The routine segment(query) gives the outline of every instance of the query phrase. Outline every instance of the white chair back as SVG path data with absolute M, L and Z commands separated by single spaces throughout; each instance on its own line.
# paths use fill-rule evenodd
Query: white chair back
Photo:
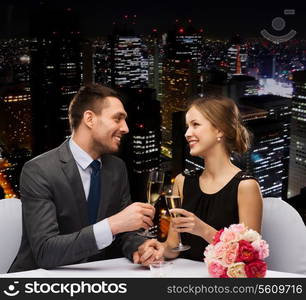
M 21 200 L 14 198 L 0 200 L 0 273 L 6 273 L 11 265 L 16 256 L 20 246 L 22 234 L 22 219 Z
M 290 205 L 286 202 L 278 198 L 269 198 L 264 198 L 263 207 L 262 237 L 269 243 L 270 254 L 266 261 L 268 265 L 268 269 L 278 271 L 306 274 L 306 227 L 299 213 Z

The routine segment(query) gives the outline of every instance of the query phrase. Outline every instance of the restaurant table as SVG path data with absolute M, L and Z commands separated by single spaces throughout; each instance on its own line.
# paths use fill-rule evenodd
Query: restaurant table
M 117 258 L 108 260 L 96 261 L 87 263 L 70 265 L 60 267 L 52 269 L 37 269 L 23 272 L 0 274 L 0 278 L 12 278 L 16 277 L 23 278 L 36 278 L 40 277 L 45 278 L 66 278 L 64 277 L 73 278 L 153 278 L 149 268 L 136 264 L 131 263 L 127 258 Z M 210 277 L 208 273 L 206 265 L 202 262 L 179 258 L 172 260 L 173 264 L 171 269 L 167 272 L 166 277 L 173 278 L 205 278 Z M 305 275 L 268 270 L 266 274 L 266 278 L 293 278 L 306 277 Z

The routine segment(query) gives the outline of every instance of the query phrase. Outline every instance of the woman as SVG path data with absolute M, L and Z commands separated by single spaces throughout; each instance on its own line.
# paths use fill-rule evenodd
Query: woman
M 171 251 L 173 247 L 177 246 L 178 240 L 177 232 L 181 232 L 182 242 L 191 246 L 190 250 L 180 253 L 181 257 L 202 261 L 204 249 L 212 240 L 217 231 L 234 223 L 243 223 L 250 228 L 259 232 L 261 228 L 262 208 L 262 198 L 259 185 L 255 179 L 245 174 L 231 162 L 230 157 L 232 151 L 241 154 L 247 151 L 249 147 L 249 133 L 241 123 L 239 111 L 233 100 L 226 98 L 200 98 L 192 102 L 186 114 L 186 121 L 187 129 L 185 136 L 190 148 L 190 155 L 202 157 L 205 162 L 205 170 L 200 174 L 189 176 L 180 174 L 176 177 L 173 190 L 183 198 L 182 209 L 174 209 L 172 213 L 179 213 L 181 217 L 174 218 L 165 245 L 165 258 L 175 258 L 179 253 Z

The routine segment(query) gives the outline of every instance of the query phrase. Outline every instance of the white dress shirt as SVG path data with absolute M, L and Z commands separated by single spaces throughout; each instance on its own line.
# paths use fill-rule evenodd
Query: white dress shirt
M 82 182 L 85 195 L 87 201 L 90 187 L 90 182 L 91 174 L 92 170 L 90 166 L 93 160 L 89 154 L 78 146 L 73 140 L 71 137 L 69 141 L 69 146 L 77 165 Z M 114 238 L 111 231 L 108 220 L 107 218 L 94 224 L 93 225 L 93 230 L 97 245 L 99 250 L 103 249 L 111 244 Z M 100 163 L 102 161 L 99 159 Z

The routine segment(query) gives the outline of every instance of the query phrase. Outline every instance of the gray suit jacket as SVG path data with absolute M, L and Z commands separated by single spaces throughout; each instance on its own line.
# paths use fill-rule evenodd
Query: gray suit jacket
M 98 251 L 93 231 L 93 226 L 88 224 L 87 209 L 87 204 L 81 178 L 75 161 L 70 150 L 67 139 L 62 145 L 31 160 L 24 165 L 21 175 L 20 188 L 23 216 L 23 233 L 21 245 L 18 254 L 9 271 L 15 272 L 40 268 L 51 268 L 64 265 L 96 260 L 125 256 L 132 260 L 132 254 L 145 239 L 132 232 L 118 234 L 112 244 L 104 249 Z M 112 155 L 103 155 L 102 160 L 102 171 L 101 178 L 102 192 L 100 205 L 98 213 L 98 221 L 115 214 L 131 203 L 126 167 L 122 160 Z

